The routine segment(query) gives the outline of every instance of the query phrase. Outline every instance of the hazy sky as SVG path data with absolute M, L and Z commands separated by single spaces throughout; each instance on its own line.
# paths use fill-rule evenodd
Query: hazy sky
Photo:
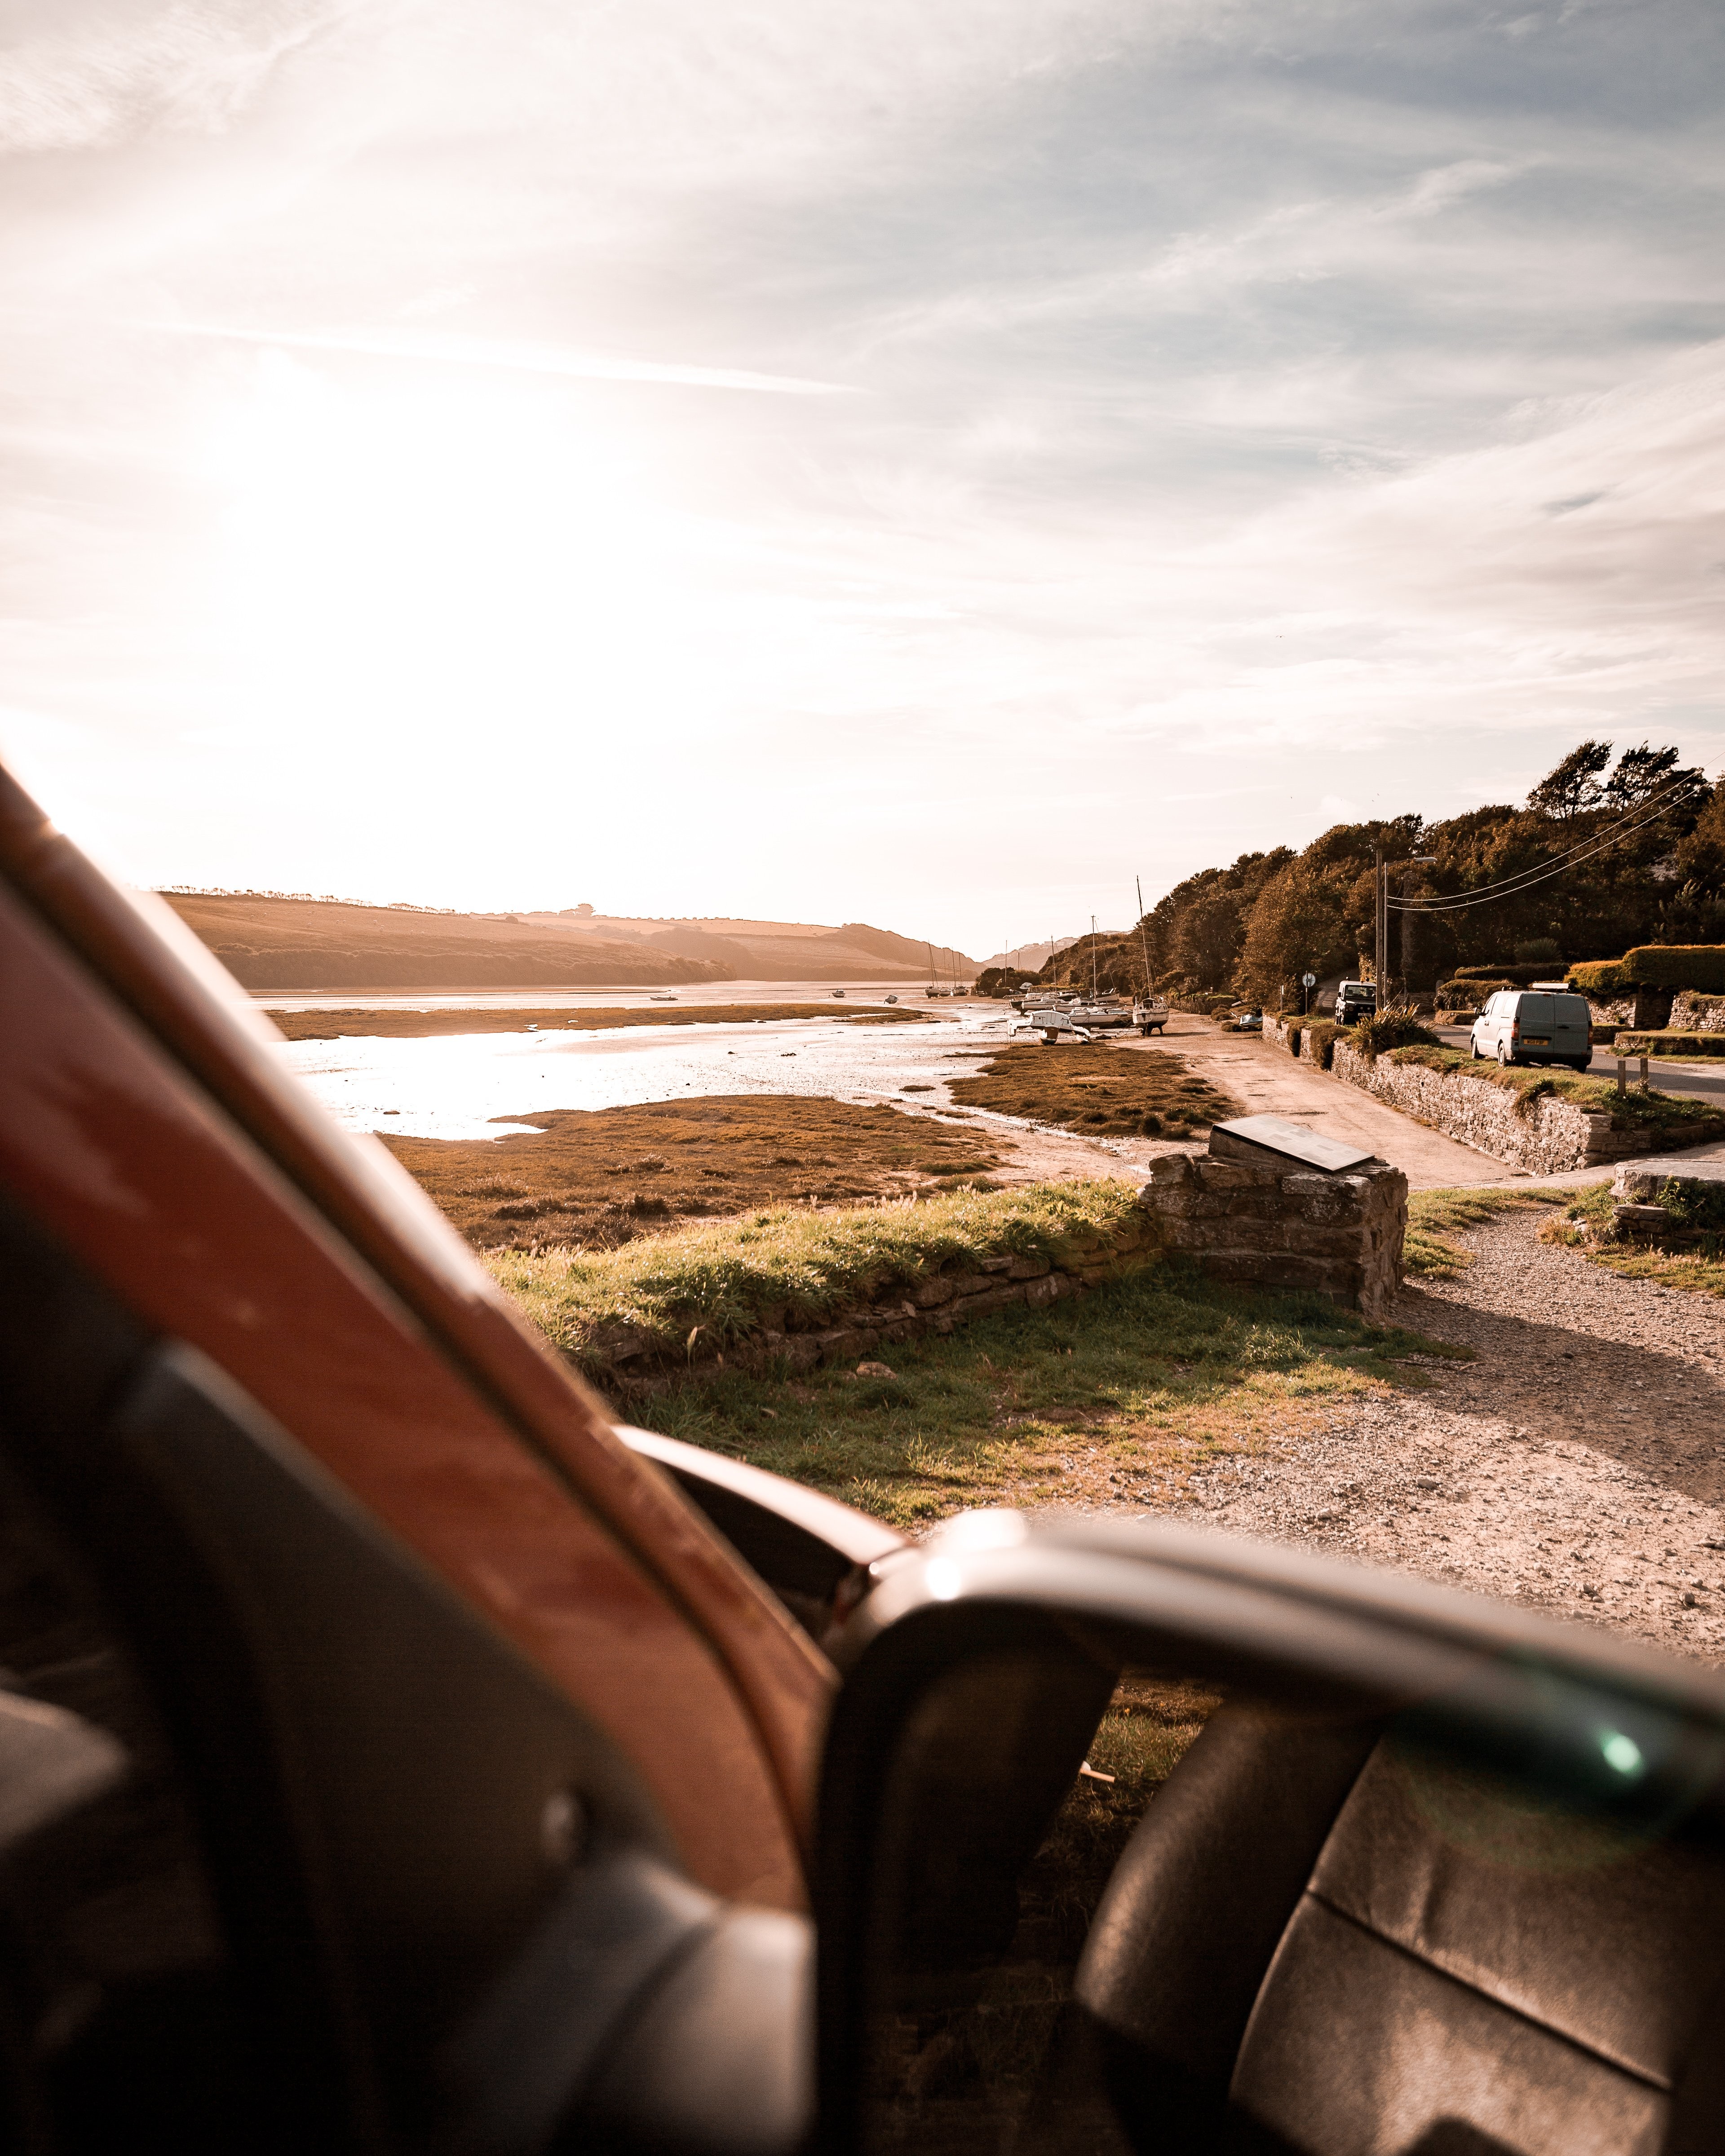
M 445 903 L 867 920 L 977 951 L 1130 914 L 1191 869 L 1358 815 L 1514 798 L 1583 732 L 1674 742 L 1713 771 L 1724 765 L 1725 12 L 1716 1 L 1075 0 L 0 0 L 0 747 L 72 833 L 135 880 L 289 888 Z

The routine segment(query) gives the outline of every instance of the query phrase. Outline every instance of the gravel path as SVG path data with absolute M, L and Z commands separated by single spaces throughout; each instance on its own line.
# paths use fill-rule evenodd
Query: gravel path
M 1585 1617 L 1715 1661 L 1725 1657 L 1725 1305 L 1712 1298 L 1620 1277 L 1537 1239 L 1541 1216 L 1512 1213 L 1455 1238 L 1478 1255 L 1458 1280 L 1406 1289 L 1395 1315 L 1408 1327 L 1476 1353 L 1475 1362 L 1419 1358 L 1429 1389 L 1340 1404 L 1318 1435 L 1292 1440 L 1285 1451 L 1243 1459 L 1211 1473 L 1194 1504 L 1179 1508 L 1234 1532 L 1324 1549 L 1568 1616 Z

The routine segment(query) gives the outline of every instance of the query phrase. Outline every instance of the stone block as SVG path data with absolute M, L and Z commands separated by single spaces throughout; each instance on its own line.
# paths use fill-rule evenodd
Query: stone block
M 949 1315 L 968 1318 L 983 1314 L 1024 1300 L 1025 1289 L 1022 1284 L 990 1285 L 988 1288 L 960 1297 L 950 1308 Z
M 1266 1181 L 1273 1184 L 1277 1178 L 1274 1169 L 1258 1167 L 1242 1158 L 1212 1157 L 1200 1157 L 1194 1163 L 1197 1178 L 1206 1190 L 1230 1191 L 1255 1187 Z M 1229 1137 L 1227 1132 L 1213 1132 L 1211 1142 L 1214 1147 Z
M 1008 1278 L 1019 1281 L 1039 1279 L 1050 1272 L 1050 1261 L 1045 1256 L 1015 1257 L 1010 1262 L 1008 1272 Z
M 920 1283 L 911 1291 L 911 1299 L 919 1309 L 932 1310 L 952 1302 L 957 1290 L 950 1279 L 936 1276 Z

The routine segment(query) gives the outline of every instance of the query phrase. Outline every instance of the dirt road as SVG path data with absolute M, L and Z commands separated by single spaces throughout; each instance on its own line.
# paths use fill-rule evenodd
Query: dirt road
M 1406 1326 L 1475 1353 L 1472 1363 L 1433 1359 L 1419 1369 L 1430 1388 L 1338 1408 L 1321 1435 L 1214 1472 L 1195 1505 L 1180 1508 L 1234 1532 L 1321 1548 L 1569 1616 L 1586 1618 L 1708 1658 L 1725 1661 L 1725 1306 L 1712 1298 L 1621 1278 L 1538 1240 L 1538 1216 L 1514 1213 L 1457 1239 L 1477 1253 L 1475 1265 L 1457 1280 L 1404 1291 L 1396 1316 Z

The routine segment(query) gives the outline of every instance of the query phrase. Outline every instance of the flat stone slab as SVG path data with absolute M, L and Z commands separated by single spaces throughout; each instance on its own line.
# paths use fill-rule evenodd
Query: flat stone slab
M 1213 1137 L 1222 1136 L 1265 1153 L 1278 1156 L 1327 1173 L 1337 1173 L 1377 1160 L 1378 1156 L 1342 1141 L 1327 1137 L 1289 1120 L 1270 1114 L 1258 1114 L 1214 1124 Z
M 1674 1156 L 1669 1167 L 1664 1162 L 1638 1159 L 1619 1168 L 1612 1183 L 1615 1196 L 1644 1204 L 1653 1199 L 1666 1183 L 1716 1188 L 1725 1182 L 1725 1160 L 1683 1161 L 1681 1156 Z

